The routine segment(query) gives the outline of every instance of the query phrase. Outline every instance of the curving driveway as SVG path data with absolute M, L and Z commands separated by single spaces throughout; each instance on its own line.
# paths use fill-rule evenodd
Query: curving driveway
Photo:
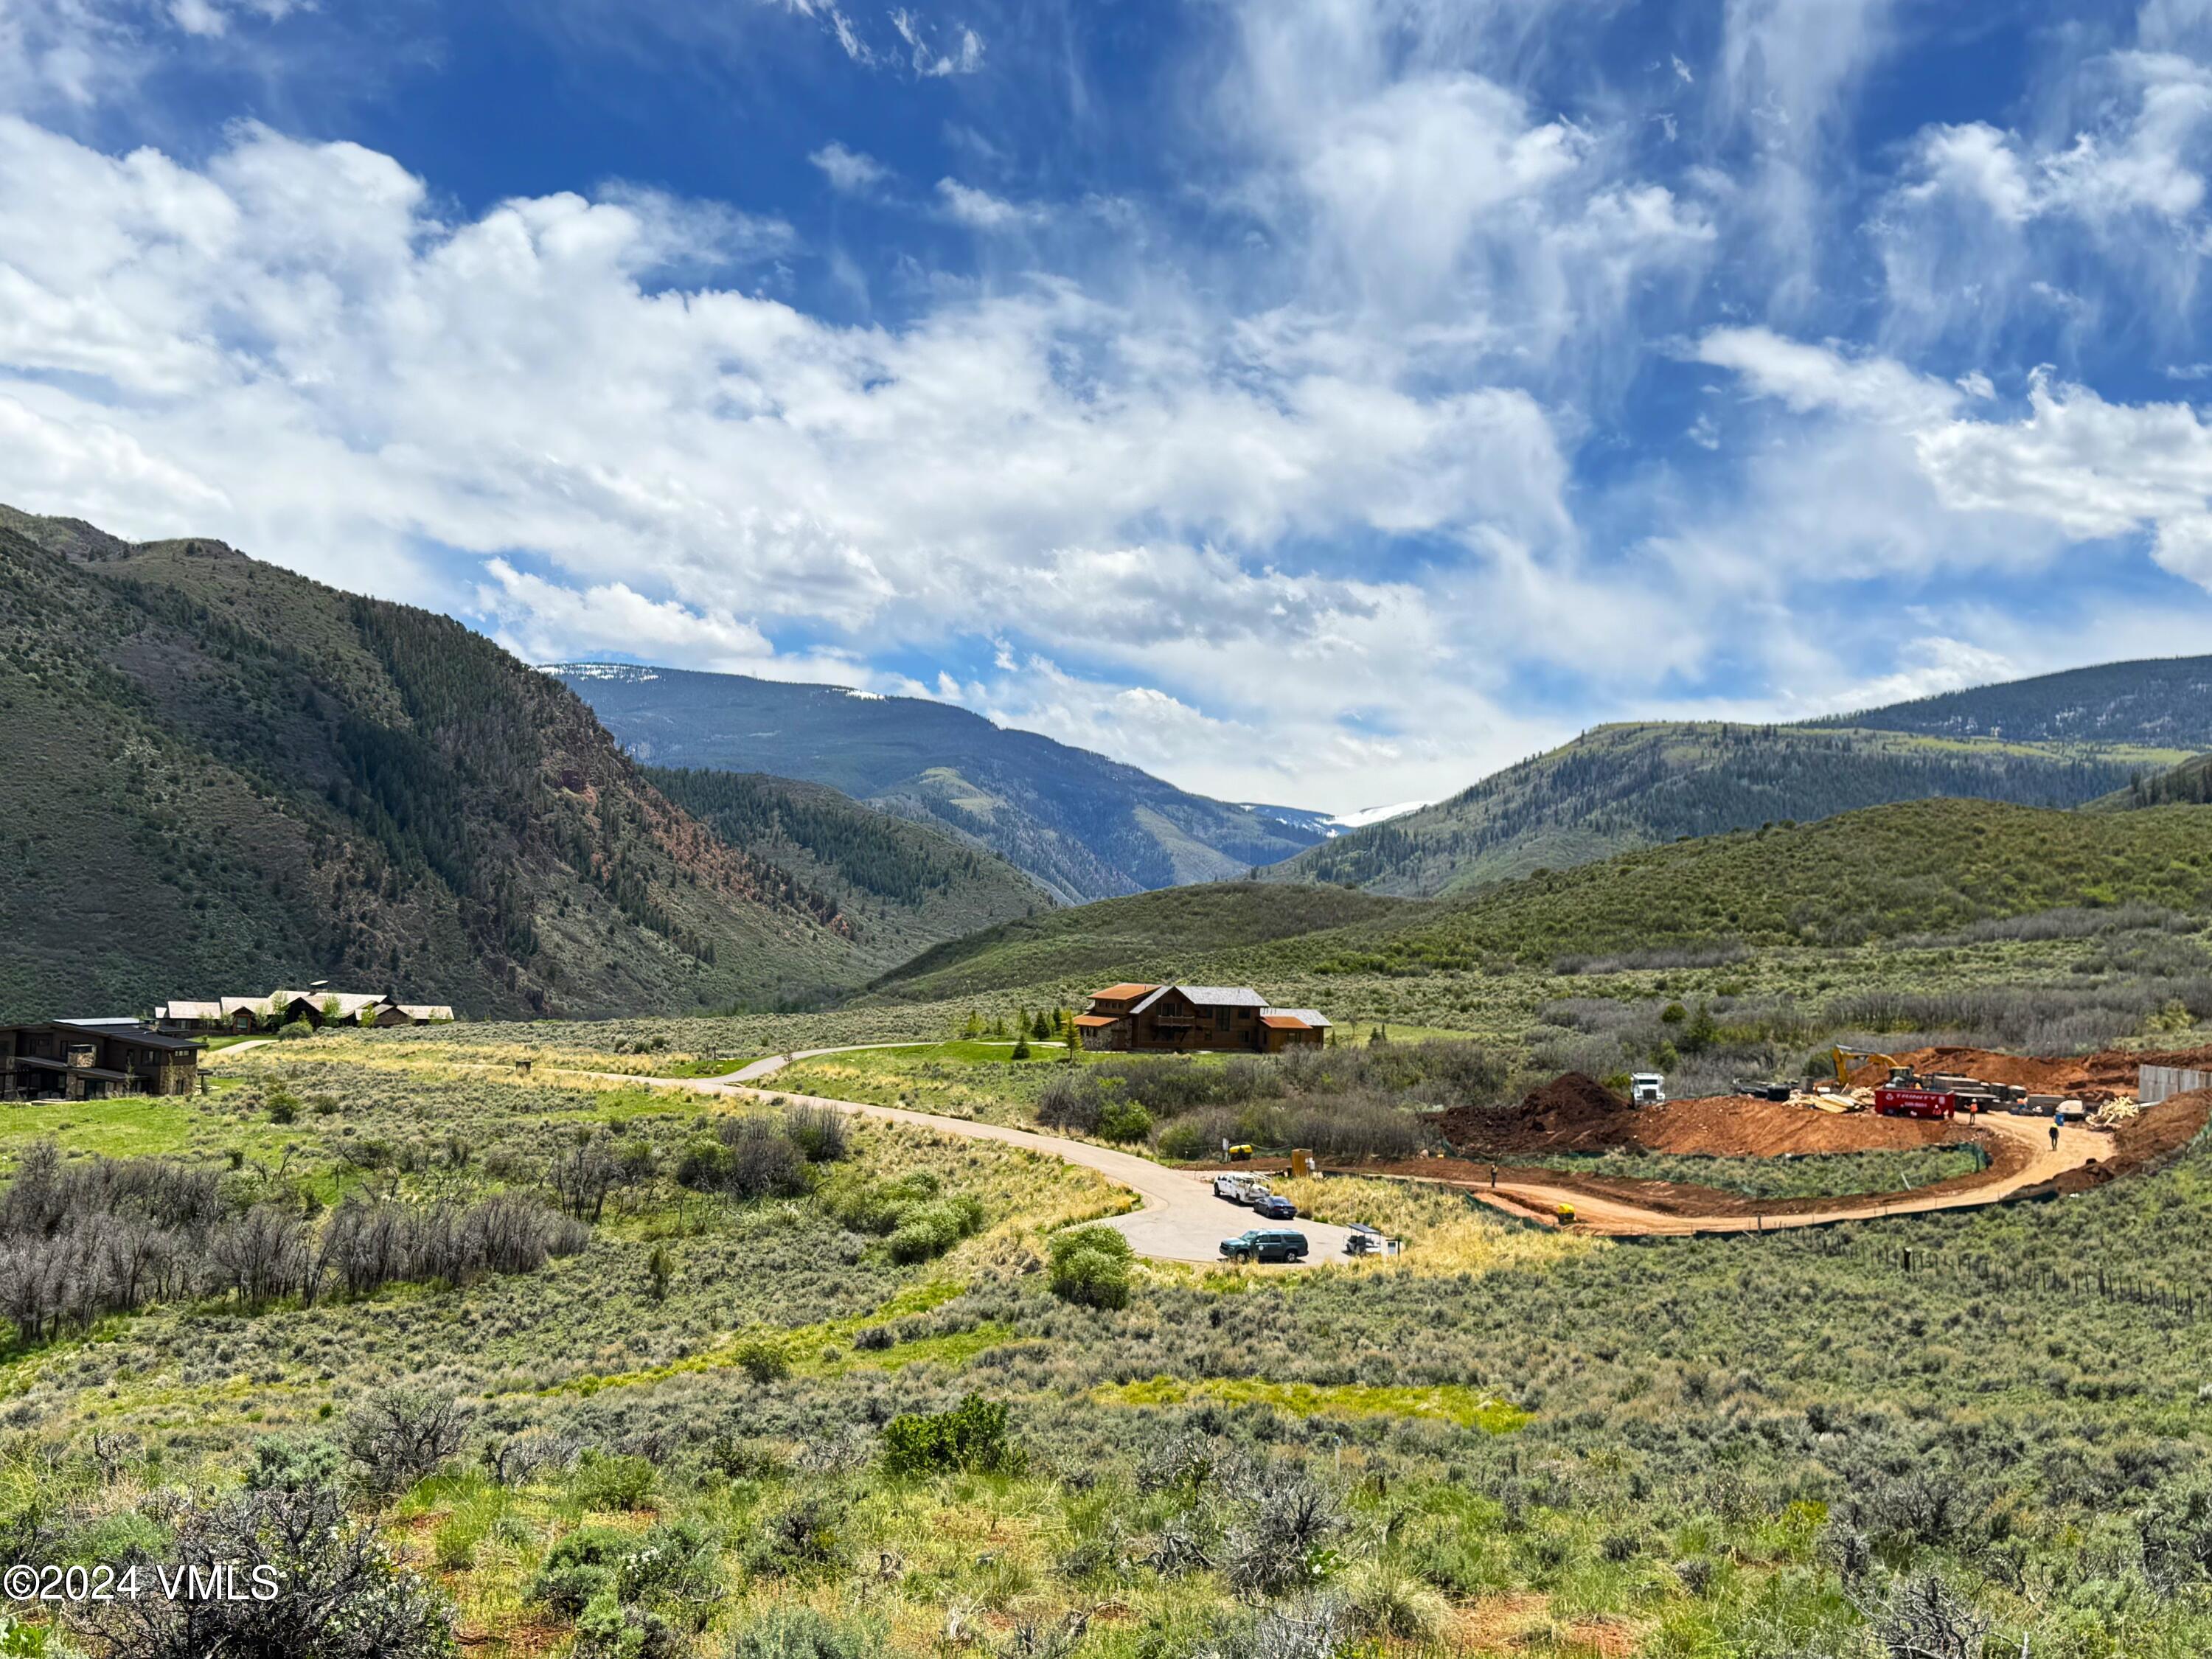
M 1778 1230 L 1868 1218 L 1983 1206 L 2112 1154 L 2113 1137 L 2078 1126 L 2062 1127 L 2057 1150 L 2051 1146 L 2049 1121 L 1998 1114 L 1981 1116 L 1976 1124 L 2025 1144 L 2031 1155 L 2024 1167 L 1983 1184 L 1917 1196 L 1910 1192 L 1840 1199 L 1822 1209 L 1762 1216 L 1755 1214 L 1699 1215 L 1656 1211 L 1620 1199 L 1526 1181 L 1502 1180 L 1493 1198 L 1489 1188 L 1467 1188 L 1484 1201 L 1517 1216 L 1534 1211 L 1547 1218 L 1561 1202 L 1573 1206 L 1577 1225 L 1594 1232 L 1618 1235 L 1683 1235 Z
M 928 1043 L 888 1043 L 806 1050 L 756 1060 L 720 1079 L 627 1079 L 631 1082 L 674 1083 L 706 1093 L 765 1100 L 775 1093 L 784 1099 L 919 1127 L 966 1138 L 997 1141 L 1096 1170 L 1140 1196 L 1143 1208 L 1103 1223 L 1125 1233 L 1138 1253 L 1152 1258 L 1189 1262 L 1218 1263 L 1218 1242 L 1255 1225 L 1295 1226 L 1312 1245 L 1306 1267 L 1343 1258 L 1349 1229 L 1309 1219 L 1278 1224 L 1261 1223 L 1249 1211 L 1212 1196 L 1212 1176 L 1174 1170 L 1145 1158 L 1086 1141 L 902 1109 L 765 1090 L 754 1085 L 793 1061 L 863 1048 L 935 1046 Z
M 780 1097 L 969 1138 L 997 1141 L 1096 1170 L 1139 1196 L 1141 1209 L 1103 1222 L 1125 1233 L 1138 1254 L 1184 1262 L 1218 1262 L 1219 1241 L 1260 1223 L 1249 1211 L 1212 1196 L 1210 1175 L 1177 1170 L 1133 1154 L 1090 1142 L 909 1109 L 770 1091 L 756 1085 L 794 1061 L 867 1049 L 935 1046 L 921 1042 L 835 1046 L 765 1057 L 716 1079 L 669 1079 L 606 1073 L 576 1073 L 612 1082 L 683 1089 L 705 1094 L 761 1100 Z M 1437 1182 L 1519 1218 L 1553 1222 L 1559 1204 L 1572 1205 L 1579 1229 L 1614 1236 L 1678 1236 L 1778 1230 L 1985 1206 L 2111 1154 L 2112 1138 L 2077 1126 L 2063 1128 L 2054 1151 L 2048 1121 L 1996 1115 L 1982 1117 L 1978 1125 L 2025 1143 L 2031 1155 L 2025 1166 L 1987 1183 L 1929 1194 L 1872 1194 L 1839 1200 L 1823 1209 L 1771 1215 L 1682 1213 L 1650 1209 L 1626 1200 L 1512 1178 L 1492 1188 Z M 1306 1267 L 1343 1260 L 1349 1229 L 1303 1218 L 1293 1224 L 1313 1246 Z M 257 1046 L 241 1043 L 211 1058 Z

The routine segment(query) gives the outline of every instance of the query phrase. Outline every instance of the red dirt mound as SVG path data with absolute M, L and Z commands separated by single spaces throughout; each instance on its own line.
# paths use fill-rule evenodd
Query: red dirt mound
M 1941 1073 L 1970 1076 L 1984 1082 L 2017 1085 L 2033 1091 L 2062 1094 L 2094 1103 L 2122 1096 L 2134 1097 L 2138 1087 L 2137 1067 L 2148 1065 L 2212 1071 L 2212 1048 L 2165 1052 L 2106 1051 L 2088 1055 L 2040 1057 L 2012 1055 L 1963 1047 L 1936 1047 L 1894 1054 L 1893 1058 L 1923 1073 Z M 1887 1067 L 1870 1060 L 1850 1072 L 1850 1082 L 1863 1087 L 1887 1082 Z

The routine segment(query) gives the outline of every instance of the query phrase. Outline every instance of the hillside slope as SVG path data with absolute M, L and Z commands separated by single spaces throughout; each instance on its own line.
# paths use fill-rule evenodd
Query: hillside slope
M 2020 742 L 2136 746 L 2195 753 L 2212 748 L 2212 657 L 2198 656 L 2106 664 L 1943 694 L 1808 724 L 1957 737 L 1992 736 Z
M 866 976 L 908 941 L 867 945 L 873 917 L 846 915 L 836 895 L 708 831 L 647 782 L 576 696 L 447 617 L 340 592 L 205 540 L 126 544 L 85 524 L 0 515 L 0 726 L 9 736 L 0 776 L 0 827 L 15 875 L 0 890 L 0 1017 L 132 1012 L 161 1000 L 327 977 L 453 1005 L 467 1014 L 641 1012 L 816 996 Z
M 1192 886 L 1112 899 L 1006 923 L 938 946 L 883 976 L 868 988 L 879 998 L 933 1000 L 1016 986 L 1103 983 L 1116 980 L 1196 981 L 1198 964 L 1274 940 L 1321 934 L 1353 924 L 1382 924 L 1431 907 L 1328 888 L 1293 891 L 1247 882 Z
M 788 872 L 810 892 L 828 896 L 853 929 L 856 954 L 877 969 L 893 966 L 937 944 L 1054 907 L 1051 896 L 1018 869 L 995 855 L 929 827 L 863 805 L 827 786 L 756 774 L 647 768 L 642 774 L 652 785 L 726 842 Z
M 1504 770 L 1439 804 L 1337 838 L 1263 873 L 1263 879 L 1335 883 L 1394 895 L 1449 895 L 1544 868 L 1568 868 L 1624 850 L 1786 820 L 1815 820 L 1873 805 L 1951 796 L 2053 806 L 2074 806 L 2125 785 L 2135 773 L 2174 758 L 2163 750 L 2064 750 L 1979 738 L 1934 738 L 1900 732 L 1654 721 L 1602 726 L 1559 749 Z
M 1105 970 L 1292 988 L 1329 1007 L 1328 981 L 1345 976 L 1387 981 L 1502 970 L 1516 963 L 1547 967 L 1563 957 L 1725 945 L 1858 945 L 2061 907 L 2148 902 L 2194 912 L 2212 908 L 2212 815 L 2185 806 L 2096 815 L 1953 799 L 1883 805 L 1808 823 L 1741 831 L 1625 853 L 1571 870 L 1543 872 L 1452 900 L 1385 902 L 1339 890 L 1338 900 L 1379 908 L 1301 914 L 1329 889 L 1299 891 L 1272 932 L 1263 884 L 1199 890 L 1220 896 L 1212 930 L 1146 917 L 1133 899 L 1061 912 L 942 946 L 877 984 L 879 994 L 950 996 L 1033 987 L 1067 988 Z
M 966 710 L 921 699 L 874 696 L 831 686 L 790 684 L 738 676 L 586 663 L 548 669 L 583 697 L 634 757 L 652 765 L 765 773 L 824 784 L 881 808 L 950 831 L 1000 854 L 1067 902 L 1243 876 L 1253 866 L 1274 863 L 1323 838 L 1319 826 L 1187 793 L 1133 767 L 1031 733 L 1006 729 Z

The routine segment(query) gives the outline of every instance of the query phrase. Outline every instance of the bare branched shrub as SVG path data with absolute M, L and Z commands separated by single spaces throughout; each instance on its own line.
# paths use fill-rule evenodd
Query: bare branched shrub
M 363 1486 L 380 1495 L 401 1490 L 431 1473 L 460 1450 L 469 1419 L 452 1395 L 426 1389 L 397 1388 L 378 1390 L 354 1409 L 345 1424 L 344 1443 L 348 1456 L 359 1468 Z

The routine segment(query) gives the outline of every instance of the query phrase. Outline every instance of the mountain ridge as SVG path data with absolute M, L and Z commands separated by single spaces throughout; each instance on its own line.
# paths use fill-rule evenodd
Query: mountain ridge
M 716 835 L 652 786 L 575 696 L 448 617 L 340 592 L 204 538 L 131 544 L 83 522 L 0 508 L 0 724 L 9 733 L 9 766 L 0 769 L 0 820 L 18 878 L 0 889 L 0 1017 L 141 1011 L 171 996 L 314 978 L 346 979 L 479 1015 L 666 1012 L 820 997 L 863 980 L 910 940 L 871 951 L 878 918 L 847 913 L 836 895 Z M 1009 895 L 984 907 L 1018 915 L 1035 902 Z
M 543 669 L 579 693 L 628 750 L 646 764 L 768 773 L 830 785 L 867 804 L 942 829 L 1005 857 L 1066 902 L 1241 875 L 1321 842 L 1322 831 L 1268 812 L 1300 814 L 1301 809 L 1252 809 L 1186 793 L 1131 765 L 1034 733 L 1001 726 L 969 710 L 922 699 L 643 665 L 567 662 Z

